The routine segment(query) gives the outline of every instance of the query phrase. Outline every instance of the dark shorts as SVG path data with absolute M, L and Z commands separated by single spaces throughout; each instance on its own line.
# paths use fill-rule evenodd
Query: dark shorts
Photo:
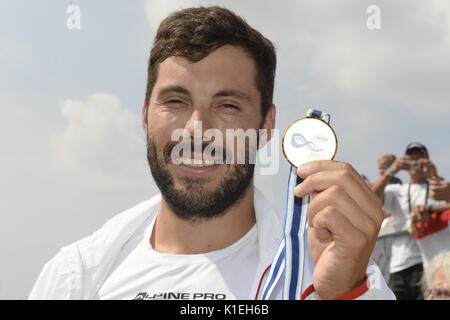
M 406 269 L 395 273 L 391 273 L 389 282 L 389 286 L 396 296 L 398 300 L 423 300 L 423 295 L 421 290 L 420 283 L 422 277 L 423 271 L 423 264 L 417 264 Z

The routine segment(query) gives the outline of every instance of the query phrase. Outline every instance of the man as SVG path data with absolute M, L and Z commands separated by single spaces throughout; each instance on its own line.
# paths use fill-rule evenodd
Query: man
M 450 251 L 446 251 L 434 257 L 430 265 L 425 268 L 424 275 L 422 281 L 422 285 L 425 296 L 427 300 L 450 300 Z
M 373 190 L 384 203 L 384 209 L 392 214 L 397 226 L 402 226 L 411 224 L 411 219 L 410 214 L 415 206 L 421 206 L 438 205 L 442 203 L 429 198 L 429 184 L 428 180 L 437 179 L 437 171 L 435 166 L 429 159 L 428 151 L 425 146 L 414 141 L 407 146 L 404 157 L 397 158 L 385 174 L 374 183 Z M 399 300 L 410 300 L 423 298 L 418 284 L 423 270 L 422 255 L 420 250 L 416 242 L 406 230 L 394 235 L 392 240 L 390 270 L 390 279 L 389 284 Z M 391 178 L 402 169 L 409 172 L 410 180 L 407 185 L 388 184 Z
M 220 163 L 196 157 L 213 142 L 206 137 L 206 131 L 211 128 L 222 132 L 228 129 L 274 129 L 275 107 L 272 101 L 276 60 L 272 43 L 230 11 L 217 7 L 184 9 L 166 18 L 159 27 L 149 61 L 147 92 L 142 111 L 142 125 L 147 137 L 147 151 L 150 168 L 161 194 L 113 218 L 93 235 L 62 249 L 44 268 L 30 295 L 34 299 L 134 299 L 164 298 L 169 299 L 251 299 L 259 297 L 259 288 L 282 237 L 282 219 L 253 185 L 253 165 Z M 300 168 L 297 173 L 306 180 L 295 190 L 298 197 L 313 193 L 314 197 L 309 208 L 310 227 L 308 232 L 309 260 L 313 265 L 313 270 L 305 269 L 304 282 L 310 296 L 323 299 L 344 298 L 394 298 L 384 282 L 368 289 L 367 273 L 377 272 L 376 266 L 367 264 L 383 217 L 379 202 L 350 165 L 332 161 L 311 162 Z M 194 141 L 194 153 L 179 154 L 174 158 L 172 152 L 178 143 L 170 137 L 176 129 L 184 129 L 195 139 L 196 123 L 202 121 L 200 145 Z M 223 141 L 224 151 L 235 152 L 228 141 Z M 274 297 L 280 300 L 282 286 L 278 285 Z M 247 149 L 246 159 L 252 156 Z

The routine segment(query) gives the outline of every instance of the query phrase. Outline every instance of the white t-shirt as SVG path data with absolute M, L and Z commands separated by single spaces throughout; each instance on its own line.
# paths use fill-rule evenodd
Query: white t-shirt
M 209 299 L 220 300 L 227 299 L 252 299 L 255 293 L 251 292 L 260 276 L 255 275 L 258 262 L 258 241 L 256 225 L 238 241 L 226 248 L 204 254 L 184 255 L 159 253 L 152 248 L 149 240 L 156 220 L 156 216 L 152 219 L 148 219 L 124 246 L 113 268 L 98 292 L 97 298 L 104 300 L 111 299 L 120 300 L 143 299 L 196 299 L 200 300 Z
M 405 232 L 392 236 L 392 246 L 390 268 L 390 273 L 399 272 L 422 262 L 421 253 L 415 241 L 409 233 Z M 410 223 L 410 217 L 408 199 L 408 185 L 390 184 L 385 188 L 384 195 L 384 210 L 391 212 L 396 225 L 402 225 Z M 411 208 L 418 205 L 425 205 L 426 201 L 426 184 L 411 184 L 410 193 Z M 428 198 L 427 205 L 435 205 L 441 203 Z

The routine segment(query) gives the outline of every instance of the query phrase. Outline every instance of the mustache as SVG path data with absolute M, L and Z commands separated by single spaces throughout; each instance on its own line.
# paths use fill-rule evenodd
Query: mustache
M 181 156 L 181 152 L 187 152 L 189 156 L 192 154 L 198 154 L 199 151 L 204 159 L 205 154 L 214 158 L 223 160 L 227 159 L 227 155 L 231 155 L 231 150 L 227 148 L 223 148 L 222 144 L 203 142 L 201 144 L 195 143 L 192 138 L 191 141 L 181 142 L 171 141 L 166 144 L 163 150 L 163 155 L 165 163 L 172 161 L 172 153 L 174 148 L 177 147 L 181 150 L 175 155 Z M 182 154 L 185 156 L 187 154 Z
M 157 144 L 155 135 L 147 134 L 147 157 L 168 164 L 172 163 L 179 164 L 177 158 L 187 157 L 199 160 L 213 160 L 217 164 L 237 165 L 237 166 L 249 164 L 254 165 L 256 164 L 256 148 L 247 140 L 244 145 L 237 146 L 232 142 L 230 147 L 221 141 L 204 141 L 200 142 L 193 139 L 183 139 L 179 141 L 172 140 L 166 143 L 160 152 L 157 151 Z

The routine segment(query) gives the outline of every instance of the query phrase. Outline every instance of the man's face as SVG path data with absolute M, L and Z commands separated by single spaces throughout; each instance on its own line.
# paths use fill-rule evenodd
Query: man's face
M 440 268 L 435 272 L 431 285 L 430 292 L 426 298 L 428 300 L 437 299 L 441 299 L 450 300 L 449 291 L 450 293 L 450 283 L 448 283 L 445 272 L 444 268 Z M 433 294 L 430 293 L 433 292 Z
M 261 113 L 261 95 L 255 85 L 256 68 L 252 59 L 240 47 L 224 46 L 214 51 L 198 62 L 193 63 L 182 57 L 170 57 L 159 65 L 158 75 L 148 106 L 143 109 L 143 126 L 147 133 L 148 147 L 148 160 L 155 180 L 172 210 L 180 217 L 190 219 L 211 217 L 220 215 L 243 197 L 252 179 L 254 165 L 246 164 L 216 164 L 212 165 L 188 163 L 176 164 L 171 160 L 171 151 L 178 141 L 171 141 L 172 132 L 176 129 L 186 129 L 194 138 L 194 122 L 201 121 L 202 132 L 214 128 L 220 130 L 225 138 L 225 129 L 258 129 L 262 126 L 268 128 L 273 127 L 274 111 L 270 111 L 264 123 Z M 195 156 L 192 148 L 192 154 L 180 155 L 191 158 Z M 222 141 L 225 150 L 229 141 Z
M 413 150 L 409 152 L 406 156 L 410 161 L 414 161 L 417 163 L 414 166 L 410 165 L 410 169 L 408 171 L 410 175 L 411 178 L 422 179 L 426 179 L 426 176 L 419 161 L 422 159 L 427 159 L 427 157 L 424 153 L 419 150 L 414 150 L 413 148 Z

